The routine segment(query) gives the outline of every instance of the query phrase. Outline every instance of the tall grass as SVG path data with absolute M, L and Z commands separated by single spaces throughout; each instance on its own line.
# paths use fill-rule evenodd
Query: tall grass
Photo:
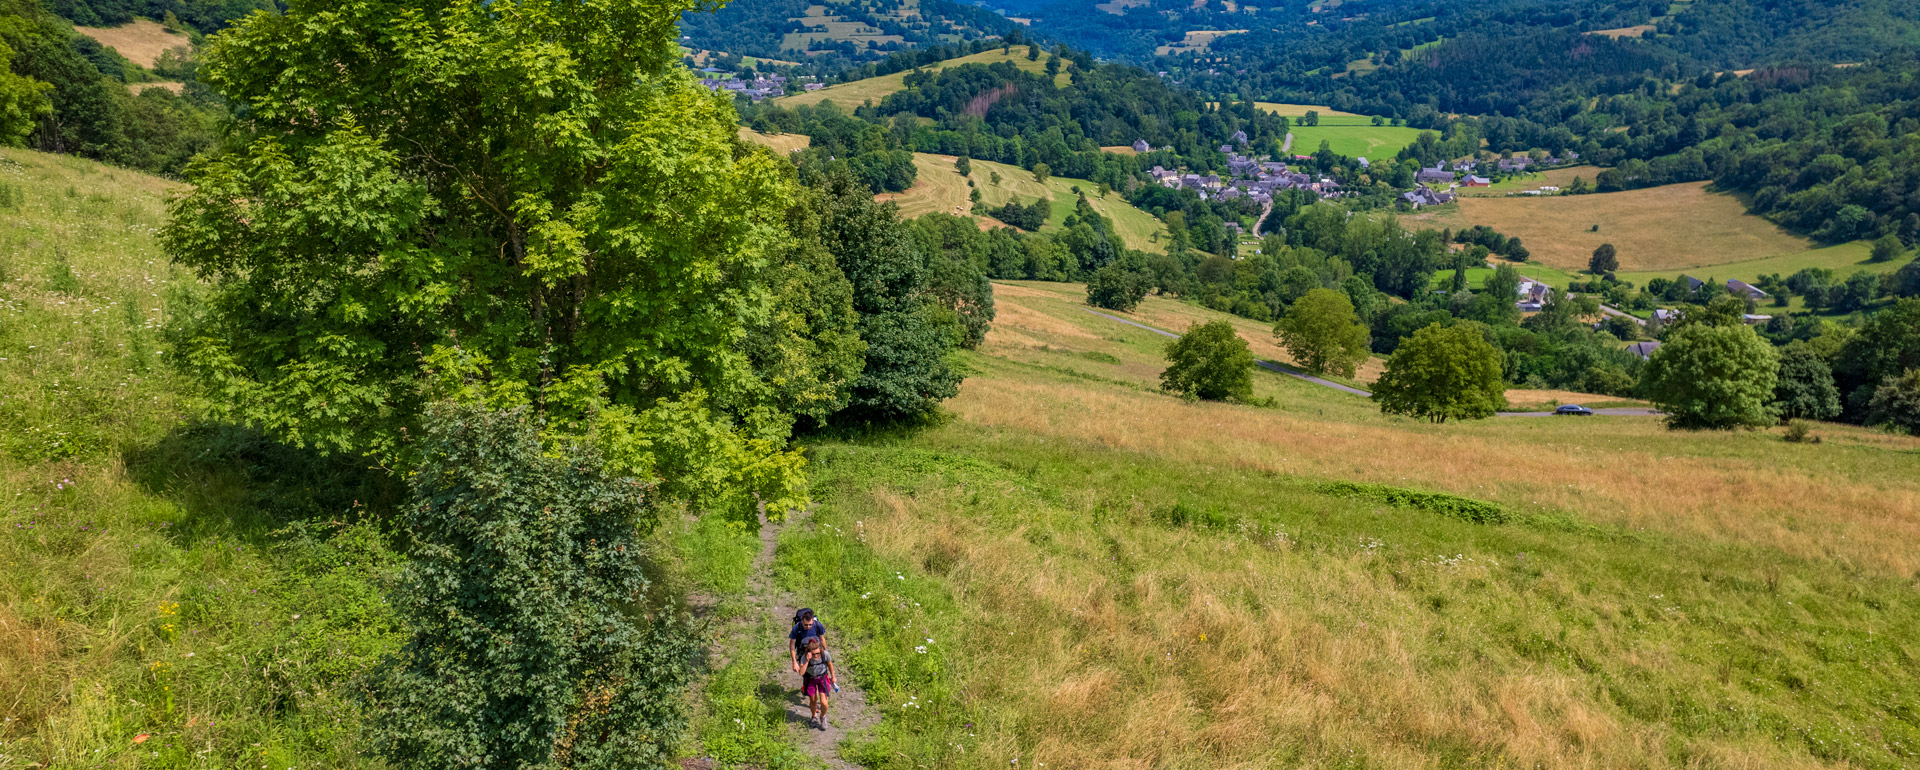
M 357 676 L 398 640 L 382 595 L 383 581 L 398 560 L 375 514 L 393 501 L 392 484 L 351 459 L 324 458 L 279 446 L 238 428 L 191 424 L 184 387 L 157 360 L 166 294 L 192 282 L 166 264 L 154 242 L 170 183 L 80 160 L 0 149 L 0 187 L 6 190 L 0 234 L 0 767 L 359 767 L 374 764 L 358 736 Z
M 816 528 L 782 543 L 781 567 L 830 620 L 861 635 L 865 647 L 849 660 L 887 721 L 852 753 L 870 767 L 1254 768 L 1259 767 L 1905 767 L 1920 759 L 1920 730 L 1912 720 L 1920 683 L 1920 607 L 1907 580 L 1858 576 L 1830 562 L 1797 560 L 1770 549 L 1610 527 L 1474 523 L 1443 513 L 1324 493 L 1321 484 L 1218 462 L 1171 461 L 1125 450 L 1068 444 L 1021 431 L 955 424 L 902 445 L 825 445 L 816 452 L 822 499 Z
M 822 442 L 815 448 L 816 526 L 782 541 L 779 574 L 864 646 L 848 662 L 887 719 L 851 751 L 868 766 L 981 768 L 1910 767 L 1920 762 L 1920 600 L 1914 592 L 1920 536 L 1920 482 L 1910 472 L 1920 441 L 1834 425 L 1823 445 L 1790 445 L 1767 433 L 1666 432 L 1655 419 L 1499 420 L 1436 426 L 1380 416 L 1369 402 L 1273 375 L 1257 382 L 1276 408 L 1185 403 L 1154 390 L 1161 338 L 1093 316 L 1042 286 L 999 294 L 1000 316 L 945 424 L 913 435 Z

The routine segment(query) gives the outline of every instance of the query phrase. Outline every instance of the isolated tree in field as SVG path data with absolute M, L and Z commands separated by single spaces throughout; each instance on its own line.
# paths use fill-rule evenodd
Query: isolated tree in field
M 1447 328 L 1435 323 L 1421 329 L 1400 343 L 1386 363 L 1386 370 L 1373 386 L 1373 396 L 1384 413 L 1406 415 L 1440 424 L 1449 419 L 1477 419 L 1489 417 L 1505 405 L 1505 383 L 1501 371 L 1501 353 L 1484 339 L 1477 324 L 1461 323 Z
M 654 521 L 647 482 L 607 475 L 597 451 L 569 443 L 552 453 L 542 447 L 535 415 L 523 408 L 498 413 L 443 405 L 430 409 L 404 522 L 412 555 L 391 601 L 409 639 L 372 674 L 370 736 L 392 766 L 416 770 L 468 767 L 626 768 L 667 766 L 687 725 L 681 706 L 695 638 L 667 607 L 648 606 L 643 556 Z
M 1051 175 L 1051 169 L 1046 163 L 1043 162 L 1034 164 L 1032 172 L 1036 181 L 1042 183 L 1047 182 Z
M 1035 61 L 1039 59 L 1041 48 L 1035 43 L 1029 43 L 1027 57 L 1031 61 Z
M 792 185 L 790 163 L 767 152 L 742 150 L 731 104 L 701 87 L 678 61 L 676 19 L 694 2 L 494 5 L 470 2 L 340 4 L 292 0 L 283 13 L 251 15 L 212 40 L 200 77 L 247 116 L 233 127 L 234 149 L 197 164 L 161 235 L 166 252 L 212 286 L 203 303 L 183 310 L 174 356 L 211 392 L 214 416 L 258 426 L 287 441 L 403 462 L 425 402 L 437 393 L 500 406 L 528 404 L 545 417 L 548 436 L 594 434 L 614 469 L 661 483 L 660 493 L 739 513 L 758 495 L 776 510 L 801 503 L 800 458 L 784 450 L 789 415 L 772 406 L 739 342 L 773 305 L 769 255 L 786 236 L 782 224 Z
M 1129 255 L 1098 268 L 1087 279 L 1087 301 L 1091 306 L 1122 311 L 1131 311 L 1143 300 L 1152 288 L 1154 281 L 1152 275 L 1138 259 Z
M 1643 385 L 1649 398 L 1666 414 L 1669 427 L 1685 429 L 1725 429 L 1772 424 L 1776 418 L 1772 408 L 1780 361 L 1772 345 L 1743 324 L 1721 325 L 1691 323 L 1674 327 L 1650 359 L 1643 376 Z
M 1616 271 L 1619 267 L 1616 249 L 1611 243 L 1604 243 L 1595 249 L 1590 259 L 1589 268 L 1590 272 L 1597 274 L 1604 274 Z
M 1251 371 L 1254 365 L 1254 359 L 1246 342 L 1239 338 L 1230 322 L 1221 320 L 1192 326 L 1185 335 L 1167 344 L 1166 354 L 1169 364 L 1161 375 L 1162 387 L 1168 391 L 1203 400 L 1246 399 L 1251 396 Z
M 1348 297 L 1339 291 L 1319 288 L 1310 291 L 1293 303 L 1275 326 L 1275 333 L 1298 364 L 1308 371 L 1317 374 L 1332 372 L 1344 377 L 1353 377 L 1356 366 L 1365 360 L 1369 352 L 1369 330 L 1360 323 Z
M 1876 389 L 1870 403 L 1867 418 L 1868 424 L 1886 426 L 1904 433 L 1920 436 L 1920 370 L 1910 369 L 1897 377 L 1889 379 Z
M 1884 262 L 1893 260 L 1907 251 L 1907 247 L 1896 234 L 1887 234 L 1874 241 L 1871 247 L 1869 258 L 1871 262 Z
M 955 165 L 956 172 L 963 176 L 970 175 L 971 171 L 971 163 L 969 157 L 964 155 L 957 158 Z
M 1320 115 L 1317 110 L 1307 110 L 1301 118 L 1300 125 L 1305 126 L 1315 126 L 1319 125 Z
M 1806 342 L 1796 341 L 1779 350 L 1779 370 L 1774 392 L 1774 408 L 1782 420 L 1791 419 L 1827 420 L 1839 415 L 1842 409 L 1838 390 L 1831 370 L 1825 359 Z

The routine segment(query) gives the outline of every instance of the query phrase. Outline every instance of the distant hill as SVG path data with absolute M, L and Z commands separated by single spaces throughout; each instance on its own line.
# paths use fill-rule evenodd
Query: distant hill
M 691 11 L 681 17 L 682 43 L 694 48 L 754 57 L 806 61 L 829 71 L 880 59 L 892 52 L 944 43 L 962 42 L 998 36 L 1017 25 L 986 9 L 944 0 L 880 0 L 876 2 L 852 2 L 800 0 L 735 0 L 715 12 Z

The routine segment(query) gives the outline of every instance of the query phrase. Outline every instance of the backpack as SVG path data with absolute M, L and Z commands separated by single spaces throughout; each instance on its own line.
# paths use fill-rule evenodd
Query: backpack
M 826 653 L 823 649 L 819 657 L 809 656 L 805 666 L 805 675 L 817 679 L 828 675 L 830 671 L 827 660 Z

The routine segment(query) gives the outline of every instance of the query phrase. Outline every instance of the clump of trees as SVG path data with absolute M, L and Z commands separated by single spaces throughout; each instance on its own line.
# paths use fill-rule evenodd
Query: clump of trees
M 1166 346 L 1168 366 L 1161 375 L 1162 386 L 1167 391 L 1202 400 L 1251 400 L 1251 371 L 1254 365 L 1254 359 L 1246 342 L 1237 335 L 1231 323 L 1221 320 L 1192 326 L 1187 332 Z
M 1051 200 L 1041 196 L 1029 204 L 1021 204 L 1016 200 L 1012 200 L 1002 206 L 987 210 L 987 214 L 1009 225 L 1031 232 L 1035 232 L 1041 229 L 1051 215 Z

